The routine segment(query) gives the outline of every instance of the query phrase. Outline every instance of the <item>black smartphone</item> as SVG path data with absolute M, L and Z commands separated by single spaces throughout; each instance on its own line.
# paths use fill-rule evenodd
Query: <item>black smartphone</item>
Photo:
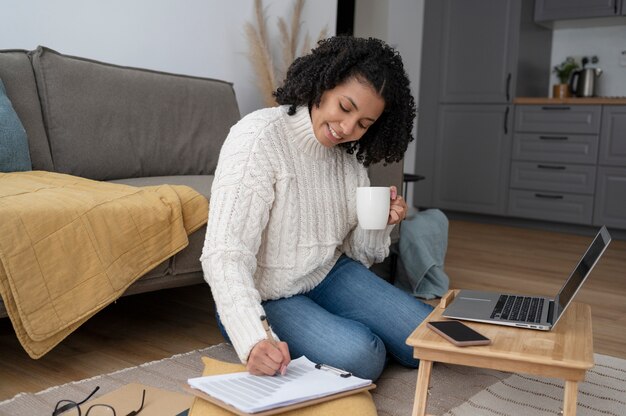
M 491 343 L 491 340 L 459 321 L 431 321 L 427 323 L 428 327 L 455 345 L 460 346 L 483 345 L 487 345 Z

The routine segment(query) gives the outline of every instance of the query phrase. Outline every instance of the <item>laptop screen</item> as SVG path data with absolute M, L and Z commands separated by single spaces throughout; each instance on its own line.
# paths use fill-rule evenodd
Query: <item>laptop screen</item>
M 611 239 L 606 227 L 602 227 L 569 278 L 559 292 L 555 299 L 556 315 L 555 323 L 574 296 L 608 245 Z

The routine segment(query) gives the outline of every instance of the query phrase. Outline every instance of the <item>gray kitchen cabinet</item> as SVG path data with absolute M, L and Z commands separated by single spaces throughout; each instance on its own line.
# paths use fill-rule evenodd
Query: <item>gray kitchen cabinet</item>
M 622 105 L 517 105 L 515 109 L 515 130 L 513 136 L 509 195 L 507 215 L 517 217 L 580 224 L 612 227 L 626 229 L 626 106 Z
M 548 89 L 552 31 L 533 23 L 534 2 L 525 0 L 425 0 L 418 121 L 416 165 L 418 173 L 427 178 L 414 184 L 414 205 L 481 213 L 504 215 L 506 210 L 512 127 L 511 101 L 517 96 L 543 96 Z
M 543 134 L 541 133 L 521 133 L 519 131 L 514 135 L 512 157 L 516 160 L 530 160 L 540 162 L 568 163 L 578 163 L 595 164 L 598 158 L 599 139 L 599 135 L 585 135 L 581 134 L 571 135 L 566 135 L 562 133 Z
M 622 4 L 623 0 L 537 0 L 535 6 L 535 20 L 538 22 L 584 18 L 605 17 L 616 16 L 622 14 Z
M 509 158 L 502 156 L 510 154 L 511 144 L 511 135 L 505 127 L 511 107 L 504 105 L 441 105 L 440 109 L 438 135 L 436 139 L 437 164 L 434 179 L 436 192 L 433 201 L 435 206 L 461 211 L 503 215 L 506 210 L 506 192 L 508 180 Z
M 602 132 L 600 146 L 599 164 L 595 200 L 593 223 L 597 225 L 606 225 L 626 229 L 626 106 L 604 106 L 602 116 Z
M 600 151 L 599 164 L 609 166 L 626 166 L 626 106 L 604 106 L 602 116 L 602 137 Z
M 528 105 L 517 107 L 515 119 L 515 130 L 523 132 L 546 133 L 545 140 L 568 140 L 567 133 L 569 132 L 577 134 L 598 134 L 600 126 L 601 114 L 601 106 L 595 105 Z
M 526 189 L 538 189 L 555 192 L 561 192 L 564 190 L 571 193 L 586 194 L 593 195 L 596 179 L 596 169 L 595 165 L 586 165 L 568 164 L 549 162 L 529 162 L 513 161 L 511 167 L 511 188 Z
M 606 167 L 600 166 L 598 169 L 598 174 L 597 189 L 594 210 L 593 224 L 626 229 L 626 167 Z
M 551 32 L 532 22 L 533 2 L 521 0 L 426 0 L 425 18 L 437 24 L 438 34 L 432 37 L 440 42 L 435 45 L 437 58 L 434 63 L 441 71 L 439 82 L 439 103 L 510 103 L 516 95 L 533 96 L 544 96 L 549 80 L 543 65 L 550 63 Z M 424 45 L 432 34 L 425 32 Z
M 507 213 L 511 216 L 562 222 L 585 224 L 592 224 L 597 169 L 596 165 L 600 138 L 601 106 L 517 105 L 515 111 L 515 130 L 513 144 L 508 207 Z
M 444 1 L 441 5 L 443 14 L 441 67 L 443 71 L 441 78 L 440 103 L 501 103 L 510 101 L 515 75 L 513 69 L 517 56 L 517 40 L 519 36 L 519 12 L 515 1 Z
M 521 190 L 512 189 L 509 194 L 509 215 L 516 217 L 579 224 L 590 224 L 592 219 L 594 201 L 592 196 L 572 194 Z

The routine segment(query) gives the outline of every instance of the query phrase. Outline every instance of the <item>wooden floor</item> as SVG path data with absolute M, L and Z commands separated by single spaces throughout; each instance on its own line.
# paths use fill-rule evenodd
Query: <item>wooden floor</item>
M 8 319 L 0 319 L 0 401 L 11 397 L 20 392 L 35 392 L 52 386 L 101 374 L 222 342 L 214 317 L 214 309 L 209 288 L 204 285 L 125 297 L 111 305 L 94 317 L 39 361 L 30 359 L 18 343 Z M 446 270 L 454 288 L 478 288 L 530 292 L 538 294 L 556 293 L 592 237 L 454 220 L 450 224 L 448 253 L 446 259 Z M 577 297 L 577 301 L 592 305 L 595 352 L 626 358 L 626 241 L 613 241 L 606 253 Z

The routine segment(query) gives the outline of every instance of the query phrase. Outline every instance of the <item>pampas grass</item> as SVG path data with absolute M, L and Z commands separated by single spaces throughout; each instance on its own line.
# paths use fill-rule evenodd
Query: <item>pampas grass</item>
M 249 22 L 245 23 L 245 32 L 249 45 L 249 58 L 255 70 L 257 77 L 257 85 L 261 92 L 264 99 L 265 106 L 275 106 L 276 103 L 272 93 L 275 89 L 275 81 L 272 58 L 269 48 L 268 36 L 267 35 L 265 14 L 263 9 L 262 0 L 255 0 L 255 10 L 256 26 Z
M 305 55 L 309 53 L 312 49 L 313 47 L 310 43 L 310 38 L 307 32 L 304 39 L 303 46 L 301 51 L 301 55 Z M 316 41 L 315 46 L 319 41 L 328 37 L 328 32 L 327 27 L 324 27 L 320 32 Z
M 302 23 L 301 18 L 305 0 L 296 0 L 289 25 L 284 18 L 278 18 L 278 28 L 282 55 L 281 64 L 278 68 L 274 65 L 268 37 L 267 22 L 262 0 L 255 0 L 254 7 L 256 25 L 247 21 L 244 28 L 249 47 L 248 56 L 255 71 L 257 85 L 263 97 L 264 105 L 269 107 L 277 105 L 273 93 L 278 86 L 277 81 L 282 82 L 290 65 L 298 55 L 298 47 Z M 300 55 L 304 55 L 311 51 L 310 36 L 306 32 Z M 327 36 L 327 29 L 323 28 L 318 37 L 318 41 Z

